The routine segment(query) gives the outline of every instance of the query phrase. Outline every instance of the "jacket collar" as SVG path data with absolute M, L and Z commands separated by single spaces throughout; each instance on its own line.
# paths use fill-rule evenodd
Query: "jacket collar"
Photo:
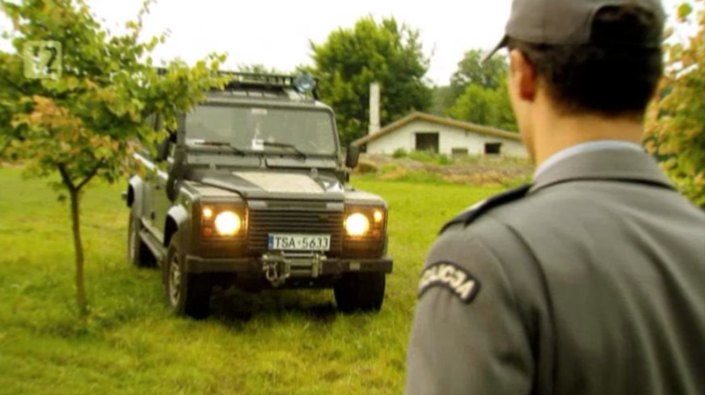
M 542 172 L 534 181 L 529 194 L 557 184 L 574 181 L 619 181 L 646 184 L 664 188 L 673 189 L 673 185 L 660 169 L 654 159 L 646 153 L 631 149 L 620 149 L 598 150 L 576 154 L 559 162 Z

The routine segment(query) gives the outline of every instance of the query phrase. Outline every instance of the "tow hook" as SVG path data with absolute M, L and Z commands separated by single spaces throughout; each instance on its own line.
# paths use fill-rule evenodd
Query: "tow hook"
M 267 261 L 266 256 L 265 258 L 263 268 L 266 278 L 272 286 L 276 288 L 282 286 L 290 276 L 290 272 L 291 272 L 289 264 L 285 261 Z

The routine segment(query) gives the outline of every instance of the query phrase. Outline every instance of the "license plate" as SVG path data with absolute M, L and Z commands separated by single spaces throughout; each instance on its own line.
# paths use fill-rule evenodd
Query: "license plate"
M 270 250 L 303 251 L 329 251 L 331 235 L 315 235 L 293 234 L 269 234 L 268 241 L 268 246 Z

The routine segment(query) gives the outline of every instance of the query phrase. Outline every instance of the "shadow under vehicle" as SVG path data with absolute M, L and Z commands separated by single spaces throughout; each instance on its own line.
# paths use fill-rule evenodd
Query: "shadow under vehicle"
M 383 304 L 386 274 L 391 273 L 393 262 L 387 255 L 387 205 L 380 197 L 348 186 L 350 170 L 357 165 L 358 152 L 351 146 L 342 157 L 333 110 L 317 100 L 314 79 L 309 76 L 291 76 L 230 73 L 233 79 L 224 90 L 209 92 L 206 100 L 179 118 L 178 127 L 158 148 L 156 158 L 143 151 L 134 156 L 144 171 L 130 179 L 125 198 L 130 210 L 128 236 L 128 258 L 136 266 L 161 266 L 167 301 L 175 313 L 200 318 L 207 316 L 213 286 L 237 286 L 253 293 L 266 289 L 301 288 L 333 288 L 338 309 L 345 312 L 360 310 L 377 311 Z M 159 128 L 160 119 L 153 119 L 154 127 Z

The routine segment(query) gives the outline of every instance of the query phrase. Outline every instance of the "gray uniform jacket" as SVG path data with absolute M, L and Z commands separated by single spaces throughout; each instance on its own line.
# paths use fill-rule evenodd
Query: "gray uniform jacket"
M 449 223 L 428 256 L 419 288 L 420 293 L 407 356 L 407 394 L 640 394 L 705 394 L 705 214 L 673 190 L 653 159 L 645 153 L 627 149 L 589 152 L 570 157 L 538 176 L 530 190 L 517 191 L 463 214 Z

